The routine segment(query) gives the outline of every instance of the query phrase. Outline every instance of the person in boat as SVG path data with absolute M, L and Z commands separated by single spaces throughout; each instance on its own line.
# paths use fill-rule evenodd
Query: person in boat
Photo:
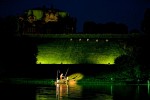
M 64 79 L 65 77 L 64 78 L 63 73 L 61 73 L 60 76 L 60 80 Z

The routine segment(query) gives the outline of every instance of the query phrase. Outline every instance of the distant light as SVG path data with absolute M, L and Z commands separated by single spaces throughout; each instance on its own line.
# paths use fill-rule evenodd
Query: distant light
M 98 42 L 98 39 L 96 39 L 96 42 Z
M 86 40 L 89 41 L 89 39 Z
M 114 78 L 111 78 L 111 82 L 113 79 Z
M 78 40 L 81 41 L 81 39 Z
M 108 42 L 110 40 L 107 39 L 104 41 Z
M 72 41 L 72 38 L 69 40 Z

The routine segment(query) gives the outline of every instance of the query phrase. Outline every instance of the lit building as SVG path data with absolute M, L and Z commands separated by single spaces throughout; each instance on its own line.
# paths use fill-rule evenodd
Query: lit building
M 53 7 L 49 8 L 47 8 L 44 6 L 41 8 L 29 9 L 24 12 L 20 17 L 19 15 L 19 24 L 18 22 L 19 27 L 18 29 L 20 34 L 62 34 L 75 33 L 76 31 L 76 18 L 70 16 L 68 12 L 62 11 L 58 9 L 54 9 Z

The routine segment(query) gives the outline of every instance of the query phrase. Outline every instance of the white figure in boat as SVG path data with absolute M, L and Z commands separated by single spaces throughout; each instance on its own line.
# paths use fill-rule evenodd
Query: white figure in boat
M 67 71 L 64 77 L 63 74 L 64 73 L 61 73 L 59 79 L 58 78 L 58 72 L 60 72 L 58 69 L 57 74 L 57 78 L 56 83 L 58 84 L 62 84 L 67 83 L 68 79 L 68 77 L 66 77 L 68 70 Z
M 64 77 L 62 72 L 60 75 L 60 80 L 62 80 L 66 77 L 65 76 Z

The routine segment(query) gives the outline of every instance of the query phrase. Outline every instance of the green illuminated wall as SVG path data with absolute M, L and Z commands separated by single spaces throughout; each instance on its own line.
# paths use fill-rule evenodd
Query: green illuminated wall
M 38 50 L 39 52 L 37 58 L 38 59 L 37 63 L 40 64 L 40 63 L 43 64 L 80 64 L 114 64 L 114 62 L 115 58 L 123 54 L 127 54 L 126 53 L 122 46 L 117 42 L 116 42 L 109 40 L 106 41 L 105 39 L 101 40 L 102 39 L 88 39 L 90 40 L 84 39 L 80 39 L 82 40 L 76 39 L 62 39 L 58 40 L 60 39 L 56 40 L 41 44 L 38 45 Z
M 37 20 L 41 20 L 41 19 L 43 16 L 43 11 L 41 10 L 29 10 L 28 12 L 28 16 L 32 14 L 33 11 L 33 14 L 36 18 Z

